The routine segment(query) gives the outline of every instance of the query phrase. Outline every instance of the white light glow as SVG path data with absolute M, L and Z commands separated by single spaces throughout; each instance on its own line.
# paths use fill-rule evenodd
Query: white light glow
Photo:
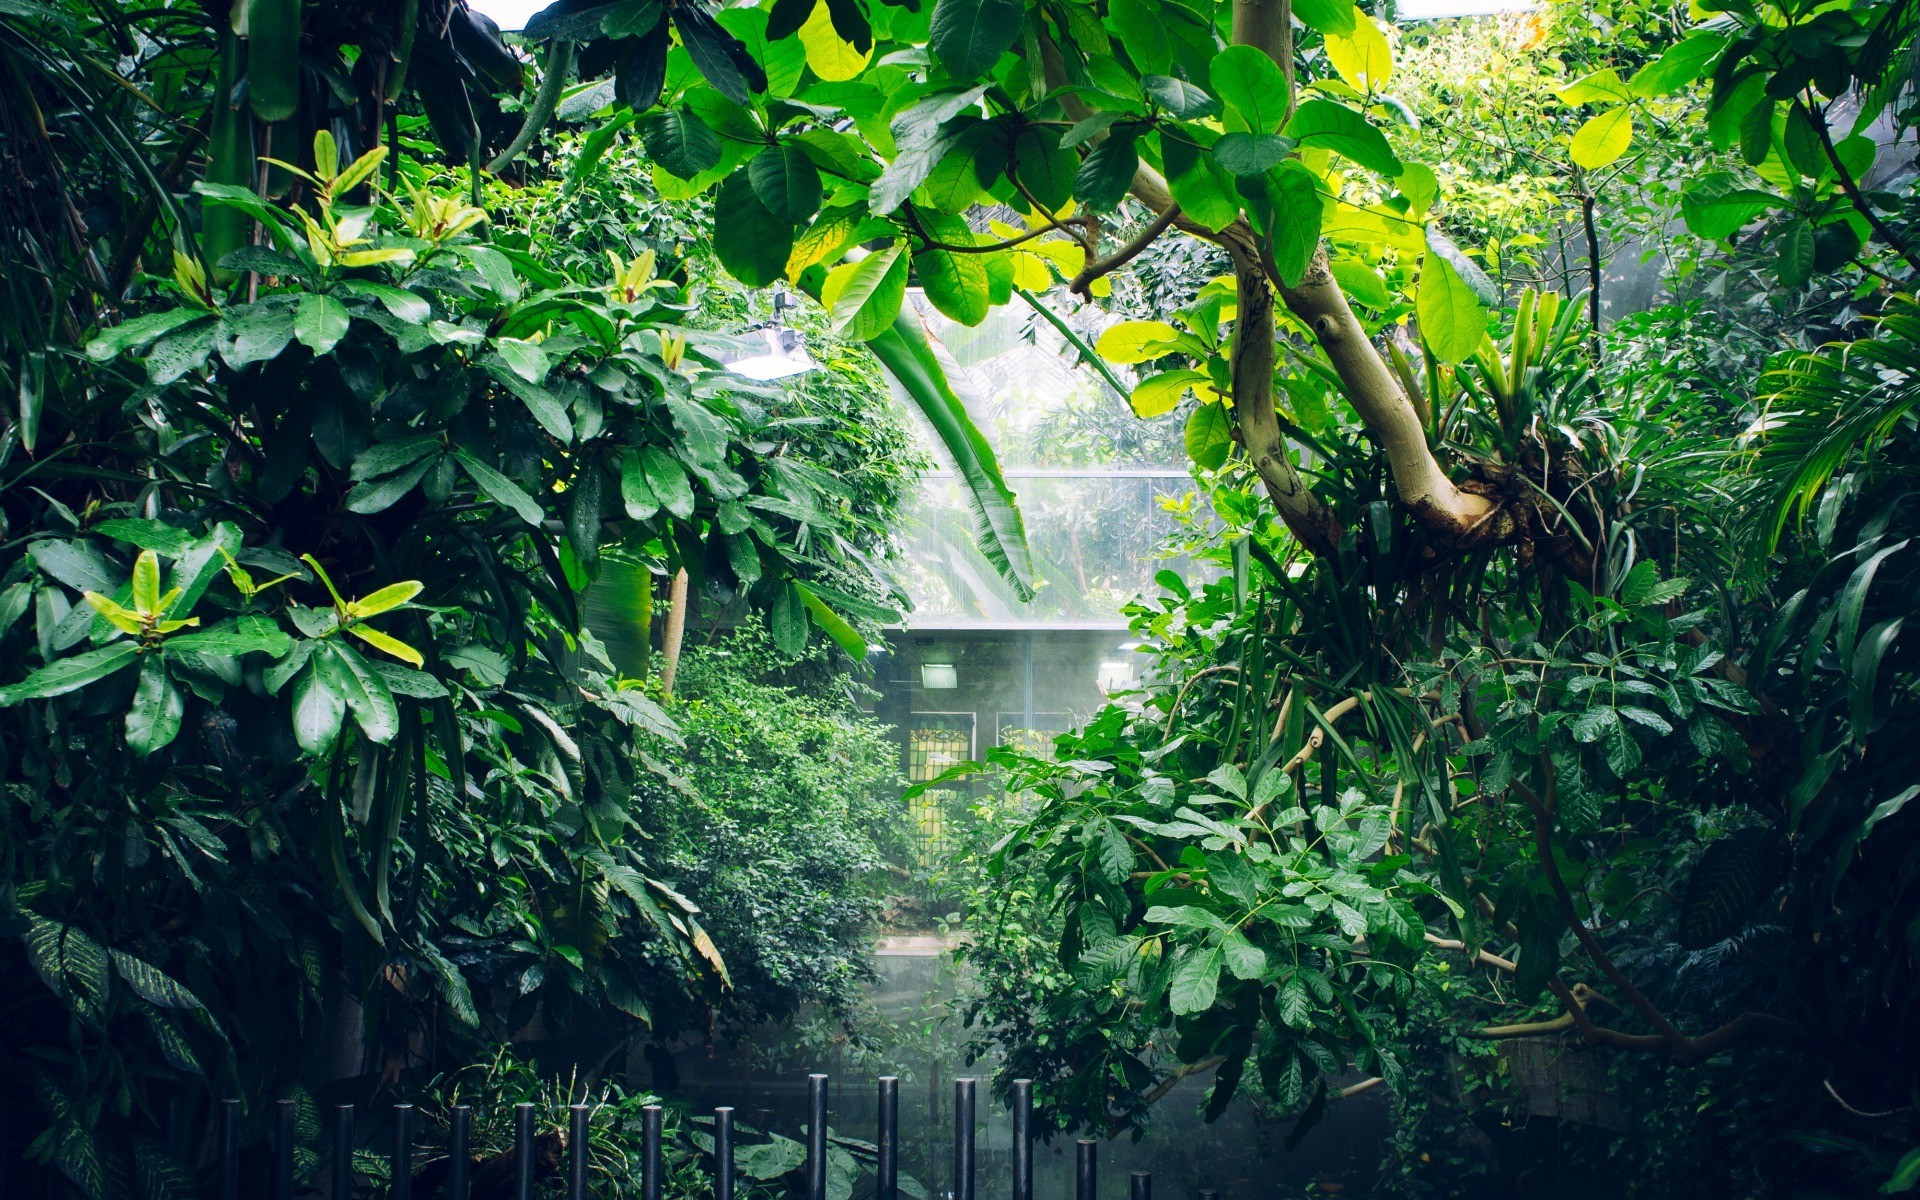
M 551 4 L 554 0 L 469 0 L 468 8 L 492 19 L 503 32 L 517 32 L 523 30 L 530 19 Z
M 1134 679 L 1133 663 L 1125 661 L 1104 661 L 1099 664 L 1097 676 L 1097 684 L 1102 692 L 1109 695 L 1132 686 Z
M 957 688 L 957 670 L 953 664 L 926 663 L 921 666 L 922 686 L 924 690 L 949 690 Z
M 1396 18 L 1400 21 L 1413 21 L 1537 11 L 1539 4 L 1530 0 L 1401 0 L 1396 9 Z
M 791 330 L 770 326 L 754 332 L 765 344 L 764 350 L 726 362 L 728 370 L 745 377 L 764 382 L 790 377 L 816 368 L 817 364 L 807 353 L 798 334 Z

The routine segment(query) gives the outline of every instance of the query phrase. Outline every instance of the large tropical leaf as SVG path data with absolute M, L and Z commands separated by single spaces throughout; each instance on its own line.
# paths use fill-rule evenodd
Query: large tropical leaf
M 920 318 L 909 310 L 902 312 L 889 329 L 866 342 L 903 394 L 927 420 L 951 466 L 966 485 L 975 525 L 975 539 L 983 555 L 1012 585 L 1022 600 L 1032 600 L 1034 577 L 1032 559 L 1016 498 L 1006 483 L 991 445 L 972 420 L 952 383 L 951 362 L 929 336 Z

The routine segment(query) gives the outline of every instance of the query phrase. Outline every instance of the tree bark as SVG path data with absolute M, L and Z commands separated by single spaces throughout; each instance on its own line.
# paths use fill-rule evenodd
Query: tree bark
M 663 637 L 662 654 L 663 662 L 661 676 L 663 698 L 671 699 L 683 644 L 688 602 L 688 573 L 684 568 L 676 573 L 671 584 L 669 608 Z

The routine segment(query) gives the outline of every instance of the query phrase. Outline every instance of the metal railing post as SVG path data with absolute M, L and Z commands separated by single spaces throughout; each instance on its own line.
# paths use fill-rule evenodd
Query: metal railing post
M 733 1123 L 734 1109 L 728 1105 L 714 1109 L 714 1200 L 734 1200 L 735 1174 L 733 1156 L 734 1128 Z
M 898 1200 L 898 1161 L 899 1081 L 896 1076 L 882 1076 L 877 1081 L 876 1177 L 876 1200 Z
M 535 1105 L 523 1102 L 515 1105 L 514 1177 L 513 1200 L 532 1200 L 533 1190 L 533 1161 Z
M 1076 1142 L 1076 1183 L 1075 1192 L 1076 1200 L 1097 1200 L 1097 1159 L 1098 1143 L 1090 1139 L 1081 1139 Z
M 334 1197 L 350 1197 L 353 1189 L 353 1148 L 355 1107 L 351 1104 L 335 1105 L 334 1113 L 333 1144 L 331 1171 L 332 1186 L 330 1195 Z
M 296 1120 L 295 1102 L 289 1098 L 276 1101 L 275 1117 L 274 1160 L 271 1187 L 271 1200 L 293 1200 L 294 1191 Z
M 456 1105 L 450 1113 L 449 1150 L 451 1161 L 449 1192 L 450 1200 L 470 1200 L 471 1186 L 471 1156 L 470 1152 L 471 1108 L 466 1105 Z
M 400 1103 L 393 1106 L 393 1121 L 392 1142 L 389 1153 L 389 1200 L 412 1200 L 412 1119 L 415 1110 L 411 1104 Z
M 1144 1171 L 1136 1171 L 1131 1173 L 1130 1182 L 1130 1200 L 1151 1200 L 1151 1173 Z
M 954 1145 L 953 1190 L 954 1200 L 975 1200 L 975 1151 L 976 1079 L 962 1078 L 954 1081 Z
M 219 1165 L 217 1194 L 221 1200 L 238 1200 L 238 1130 L 241 1102 L 237 1099 L 222 1099 L 219 1105 L 217 1140 Z
M 1032 1080 L 1028 1079 L 1016 1079 L 1013 1083 L 1012 1114 L 1012 1200 L 1033 1200 Z
M 642 1165 L 642 1200 L 661 1200 L 664 1160 L 662 1143 L 663 1121 L 663 1109 L 658 1103 L 642 1107 L 642 1130 L 643 1142 Z
M 587 1181 L 590 1150 L 589 1125 L 592 1108 L 586 1104 L 575 1104 L 570 1106 L 568 1200 L 587 1200 Z
M 815 1073 L 808 1076 L 807 1185 L 807 1200 L 826 1200 L 827 1104 L 827 1074 Z

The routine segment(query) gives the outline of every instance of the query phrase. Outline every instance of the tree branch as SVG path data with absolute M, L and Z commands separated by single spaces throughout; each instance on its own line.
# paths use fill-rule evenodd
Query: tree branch
M 1099 261 L 1090 260 L 1069 284 L 1069 290 L 1085 298 L 1091 299 L 1089 288 L 1093 281 L 1108 274 L 1124 265 L 1142 252 L 1163 234 L 1179 215 L 1178 205 L 1170 205 L 1159 216 L 1112 255 Z
M 1838 155 L 1830 133 L 1824 107 L 1809 104 L 1808 113 L 1824 152 L 1835 171 L 1838 182 L 1844 194 L 1866 220 L 1876 235 L 1904 259 L 1913 270 L 1920 273 L 1920 259 L 1892 229 L 1879 217 Z

